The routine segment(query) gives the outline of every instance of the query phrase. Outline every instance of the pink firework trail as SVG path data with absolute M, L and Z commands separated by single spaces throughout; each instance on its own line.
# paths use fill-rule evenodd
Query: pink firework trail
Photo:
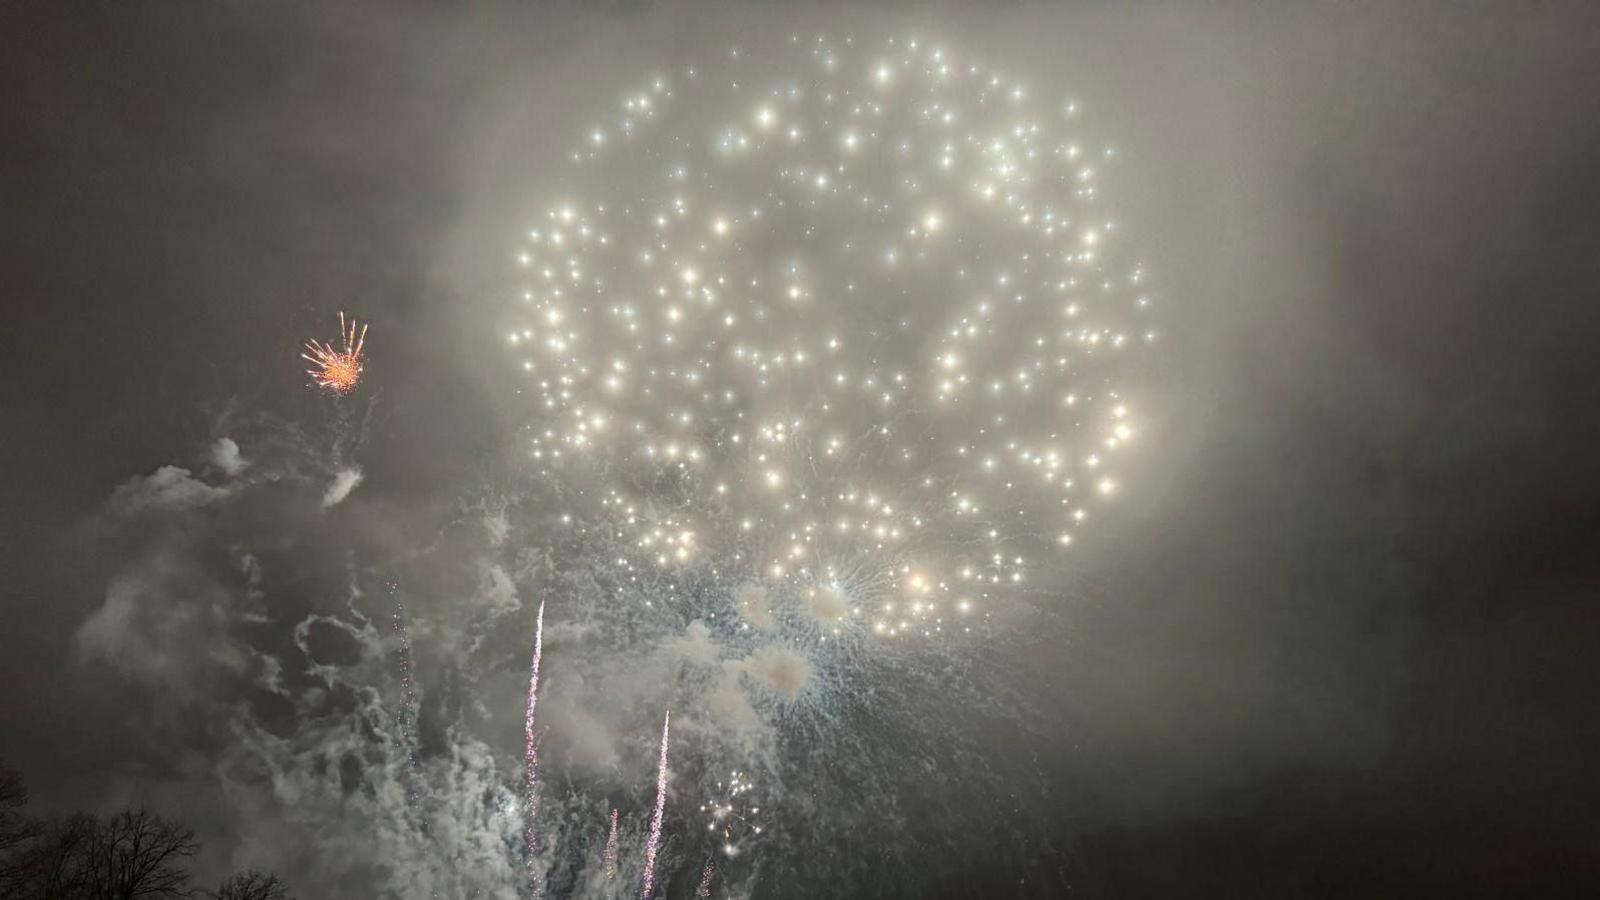
M 665 715 L 661 742 L 657 781 L 657 794 L 645 856 L 643 889 L 641 895 L 642 900 L 651 900 L 655 885 L 655 866 L 659 850 L 666 795 L 670 716 L 670 709 Z
M 708 862 L 704 867 L 701 880 L 695 897 L 702 898 L 709 898 L 711 895 L 711 886 L 715 873 L 715 862 Z
M 603 878 L 608 881 L 614 879 L 618 873 L 618 837 L 619 813 L 618 809 L 613 809 L 610 818 L 610 828 L 603 859 Z
M 535 644 L 533 653 L 525 714 L 525 779 L 523 803 L 525 864 L 531 871 L 538 848 L 538 837 L 536 823 L 538 808 L 538 769 L 536 705 L 542 652 L 542 626 L 544 605 L 541 601 L 537 617 Z

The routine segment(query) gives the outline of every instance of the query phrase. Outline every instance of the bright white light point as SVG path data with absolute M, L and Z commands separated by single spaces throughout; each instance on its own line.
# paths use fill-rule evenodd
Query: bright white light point
M 1103 495 L 1112 495 L 1116 490 L 1117 485 L 1112 479 L 1106 478 L 1098 482 L 1097 487 L 1098 491 Z

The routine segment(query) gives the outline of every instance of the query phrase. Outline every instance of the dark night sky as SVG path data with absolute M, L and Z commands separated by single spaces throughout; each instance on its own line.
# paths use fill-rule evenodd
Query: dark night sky
M 1600 274 L 1600 15 L 1584 3 L 1073 4 L 963 4 L 941 9 L 568 3 L 446 12 L 432 6 L 148 4 L 7 9 L 0 24 L 0 238 L 7 309 L 0 431 L 0 759 L 23 770 L 42 811 L 161 801 L 176 776 L 119 743 L 134 691 L 74 660 L 72 635 L 103 599 L 121 548 L 105 546 L 92 521 L 120 483 L 201 453 L 224 419 L 314 420 L 319 411 L 290 352 L 337 308 L 359 308 L 384 331 L 382 386 L 365 463 L 375 497 L 365 512 L 378 547 L 416 540 L 515 426 L 478 325 L 539 168 L 624 77 L 765 31 L 923 28 L 1089 99 L 1123 152 L 1118 206 L 1173 294 L 1158 440 L 1086 572 L 1068 636 L 1032 650 L 1043 703 L 1063 733 L 1037 761 L 1057 807 L 1025 885 L 995 868 L 980 836 L 963 866 L 988 895 L 1109 897 L 1580 896 L 1600 890 L 1600 609 L 1600 383 L 1595 370 Z M 217 847 L 229 841 L 228 809 L 189 810 Z M 905 878 L 905 896 L 974 895 Z

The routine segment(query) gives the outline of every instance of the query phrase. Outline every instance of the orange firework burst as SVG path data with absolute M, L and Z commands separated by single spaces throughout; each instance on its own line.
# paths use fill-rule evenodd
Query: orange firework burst
M 306 345 L 307 352 L 301 356 L 313 364 L 313 368 L 307 370 L 315 384 L 337 394 L 347 394 L 359 384 L 363 370 L 363 354 L 366 326 L 361 326 L 358 333 L 357 324 L 353 319 L 347 324 L 342 310 L 339 314 L 340 331 L 344 346 L 342 351 L 336 349 L 330 344 L 310 340 Z

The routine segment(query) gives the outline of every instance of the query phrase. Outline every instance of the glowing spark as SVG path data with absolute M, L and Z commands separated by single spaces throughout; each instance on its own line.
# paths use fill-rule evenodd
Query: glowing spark
M 641 893 L 641 900 L 651 900 L 655 883 L 655 866 L 659 850 L 663 818 L 666 799 L 668 751 L 670 716 L 670 709 L 664 718 L 657 777 L 657 792 L 645 857 L 643 889 Z
M 313 364 L 313 368 L 306 370 L 315 384 L 336 394 L 348 394 L 358 385 L 362 377 L 364 344 L 367 327 L 363 324 L 357 332 L 357 324 L 353 319 L 347 324 L 342 310 L 339 315 L 341 337 L 343 341 L 343 350 L 337 350 L 330 344 L 313 340 L 306 343 L 307 353 L 303 353 L 302 357 Z

